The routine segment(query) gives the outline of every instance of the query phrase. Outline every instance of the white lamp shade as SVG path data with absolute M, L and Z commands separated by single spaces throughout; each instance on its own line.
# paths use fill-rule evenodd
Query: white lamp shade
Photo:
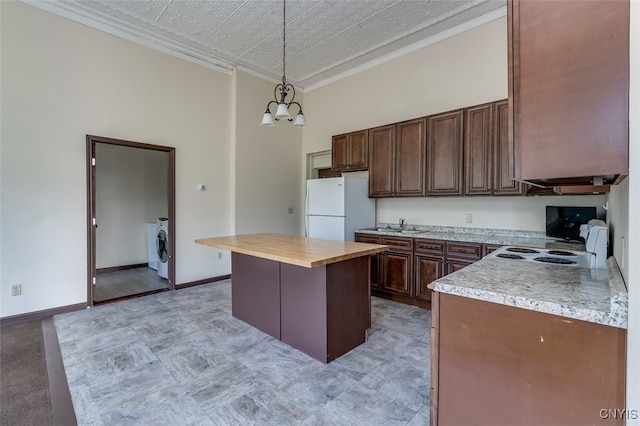
M 289 119 L 290 115 L 286 104 L 282 103 L 281 102 L 278 106 L 277 111 L 275 117 L 278 119 Z
M 270 127 L 276 126 L 275 125 L 272 115 L 269 112 L 265 112 L 263 116 L 263 118 L 261 124 L 262 125 Z
M 307 124 L 304 115 L 300 113 L 299 112 L 296 116 L 294 123 L 293 122 L 294 127 L 298 127 L 305 128 Z

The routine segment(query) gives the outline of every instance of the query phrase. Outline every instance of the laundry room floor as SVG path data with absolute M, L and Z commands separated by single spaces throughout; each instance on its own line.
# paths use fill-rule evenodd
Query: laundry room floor
M 152 291 L 160 290 L 168 288 L 168 281 L 158 275 L 157 271 L 147 267 L 136 268 L 118 271 L 101 273 L 97 274 L 96 279 L 96 284 L 94 292 L 94 298 L 95 302 L 100 302 Z

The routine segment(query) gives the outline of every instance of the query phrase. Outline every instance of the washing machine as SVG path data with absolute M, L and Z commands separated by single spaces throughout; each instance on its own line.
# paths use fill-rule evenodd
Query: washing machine
M 157 225 L 156 247 L 158 256 L 157 271 L 159 276 L 168 280 L 169 254 L 168 252 L 169 248 L 169 225 L 168 218 L 158 218 Z

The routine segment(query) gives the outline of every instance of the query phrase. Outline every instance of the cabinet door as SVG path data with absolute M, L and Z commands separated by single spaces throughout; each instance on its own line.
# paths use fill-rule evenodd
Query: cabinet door
M 387 252 L 382 255 L 382 278 L 381 282 L 382 286 L 381 290 L 390 293 L 411 297 L 412 269 L 412 254 L 406 253 Z
M 515 162 L 513 141 L 509 139 L 508 116 L 508 100 L 493 103 L 493 173 L 493 195 L 524 195 L 526 185 L 514 180 L 515 172 Z
M 392 197 L 394 193 L 395 157 L 395 125 L 388 125 L 369 130 L 369 197 Z
M 464 154 L 465 178 L 464 195 L 491 195 L 492 189 L 492 180 L 493 154 L 492 150 L 493 142 L 493 104 L 485 104 L 466 109 L 464 115 L 465 122 L 464 127 Z
M 430 301 L 431 299 L 431 290 L 427 288 L 428 285 L 437 279 L 443 276 L 444 272 L 444 261 L 443 257 L 436 257 L 417 255 L 415 258 L 415 280 L 414 297 L 421 300 Z
M 427 117 L 428 126 L 427 137 L 427 171 L 428 195 L 463 195 L 463 159 L 462 155 L 463 145 L 463 129 L 462 110 L 445 113 Z
M 509 75 L 509 97 L 513 104 L 513 127 L 519 164 L 517 178 L 544 184 L 567 183 L 581 179 L 591 184 L 589 177 L 598 176 L 617 175 L 628 171 L 629 75 L 629 1 L 525 1 L 509 0 L 508 5 Z
M 483 252 L 483 257 L 502 247 L 502 245 L 490 244 L 484 244 L 482 254 Z
M 361 131 L 350 133 L 348 147 L 348 166 L 349 170 L 366 170 L 368 167 L 368 130 Z
M 426 134 L 425 136 L 426 124 L 425 118 L 423 118 L 396 124 L 396 157 L 395 196 L 426 196 L 425 183 Z
M 370 255 L 370 285 L 372 289 L 380 289 L 380 268 L 381 264 L 380 259 L 382 255 L 380 254 Z M 363 234 L 355 233 L 355 242 L 359 242 L 376 244 L 380 244 L 380 236 L 374 235 Z
M 348 137 L 347 133 L 342 135 L 337 135 L 332 137 L 332 169 L 337 171 L 341 171 L 347 169 L 348 160 L 347 156 L 348 150 L 347 143 L 348 145 Z

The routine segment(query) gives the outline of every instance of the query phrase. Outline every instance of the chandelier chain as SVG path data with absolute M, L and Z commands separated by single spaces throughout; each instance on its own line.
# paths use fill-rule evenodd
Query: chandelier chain
M 283 84 L 286 84 L 286 0 L 284 0 L 283 3 Z

